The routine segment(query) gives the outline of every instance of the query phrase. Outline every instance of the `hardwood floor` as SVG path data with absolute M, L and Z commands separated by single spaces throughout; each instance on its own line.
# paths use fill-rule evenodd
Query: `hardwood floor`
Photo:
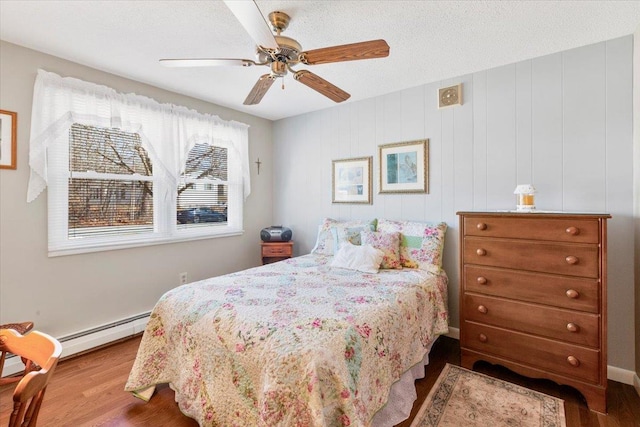
M 139 336 L 80 356 L 61 361 L 48 388 L 41 411 L 38 425 L 42 427 L 91 426 L 189 427 L 198 426 L 196 422 L 182 414 L 174 401 L 174 392 L 167 386 L 160 386 L 151 400 L 146 403 L 123 391 L 124 386 L 137 351 L 140 340 Z M 632 386 L 609 381 L 608 398 L 609 414 L 605 415 L 589 411 L 580 394 L 569 387 L 561 386 L 547 380 L 534 380 L 517 375 L 501 367 L 478 362 L 475 370 L 554 396 L 564 399 L 567 422 L 567 427 L 640 427 L 640 399 Z M 460 358 L 458 341 L 442 336 L 435 344 L 432 351 L 426 377 L 416 382 L 418 397 L 410 419 L 402 423 L 397 427 L 408 427 L 418 409 L 446 363 L 459 364 Z M 7 425 L 12 403 L 11 394 L 13 389 L 11 385 L 0 387 L 0 426 Z

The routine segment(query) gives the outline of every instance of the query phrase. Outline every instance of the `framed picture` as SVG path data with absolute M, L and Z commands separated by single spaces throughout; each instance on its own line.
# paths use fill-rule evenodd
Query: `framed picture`
M 428 139 L 422 140 L 389 144 L 379 146 L 379 152 L 380 166 L 379 170 L 380 176 L 380 182 L 379 193 L 428 193 Z
M 363 157 L 350 159 L 334 160 L 332 163 L 332 186 L 333 190 L 332 203 L 355 203 L 372 204 L 372 157 Z
M 17 113 L 3 110 L 0 110 L 0 169 L 16 169 L 17 165 Z

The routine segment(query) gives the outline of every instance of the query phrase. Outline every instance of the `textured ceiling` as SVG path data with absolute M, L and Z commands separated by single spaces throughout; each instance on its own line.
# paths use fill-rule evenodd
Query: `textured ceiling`
M 265 16 L 271 11 L 282 10 L 293 18 L 284 34 L 297 40 L 305 50 L 381 38 L 389 42 L 389 58 L 299 67 L 310 70 L 351 94 L 350 102 L 593 43 L 634 33 L 640 25 L 640 1 L 295 1 L 257 0 L 257 5 Z M 158 63 L 159 58 L 221 57 L 254 59 L 254 42 L 222 1 L 78 1 L 22 1 L 0 0 L 0 39 L 139 81 L 273 120 L 330 107 L 334 102 L 286 76 L 284 91 L 278 79 L 258 106 L 243 106 L 243 101 L 260 75 L 268 72 L 266 67 L 165 68 Z

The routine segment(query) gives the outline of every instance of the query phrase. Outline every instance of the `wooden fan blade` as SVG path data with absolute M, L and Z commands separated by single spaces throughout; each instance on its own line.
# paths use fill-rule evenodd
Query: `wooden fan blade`
M 346 100 L 351 96 L 348 93 L 313 73 L 307 70 L 302 70 L 294 73 L 294 79 L 302 83 L 334 101 L 338 103 Z
M 384 39 L 375 40 L 311 50 L 300 54 L 301 62 L 310 65 L 347 61 L 388 57 L 390 48 Z
M 162 65 L 168 67 L 200 67 L 223 66 L 248 66 L 255 65 L 254 61 L 246 59 L 216 58 L 203 58 L 199 59 L 161 59 L 159 60 Z
M 252 0 L 224 0 L 227 6 L 236 17 L 247 32 L 251 36 L 258 46 L 273 49 L 277 49 L 278 45 L 272 32 L 269 25 L 260 11 L 256 3 Z
M 258 104 L 271 86 L 275 80 L 270 74 L 265 74 L 260 77 L 245 100 L 243 104 L 246 105 L 253 105 Z

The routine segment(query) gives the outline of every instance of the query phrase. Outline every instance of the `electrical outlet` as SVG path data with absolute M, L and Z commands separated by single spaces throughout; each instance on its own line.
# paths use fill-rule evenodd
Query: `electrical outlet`
M 180 284 L 183 285 L 187 283 L 188 277 L 187 272 L 183 272 L 179 274 L 179 276 Z

